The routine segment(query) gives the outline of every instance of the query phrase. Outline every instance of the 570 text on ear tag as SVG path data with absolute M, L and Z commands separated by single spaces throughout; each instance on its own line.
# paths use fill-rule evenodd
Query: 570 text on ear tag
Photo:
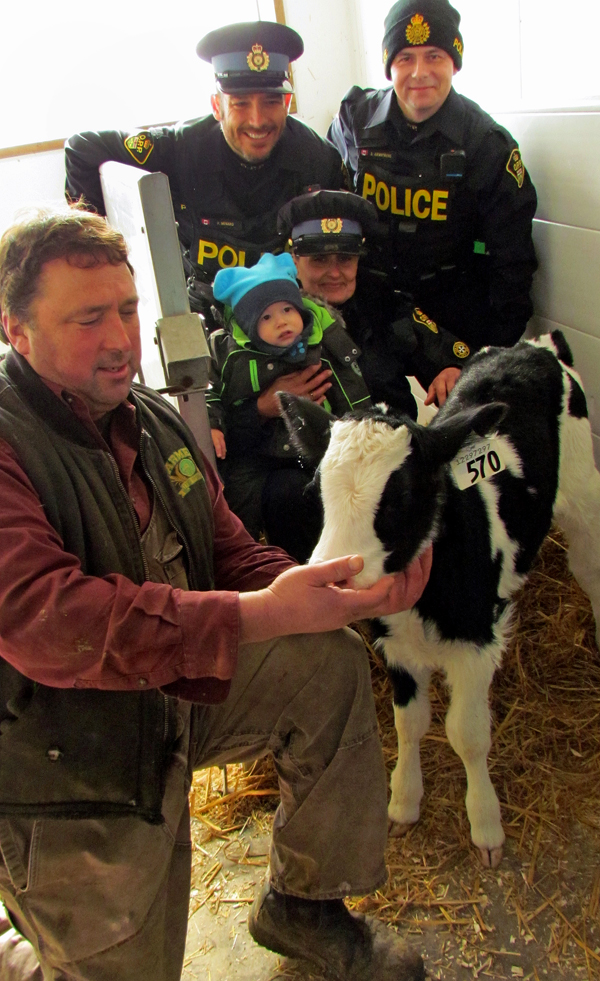
M 478 439 L 468 441 L 451 463 L 453 475 L 459 489 L 464 490 L 484 480 L 488 480 L 506 468 L 506 464 L 502 461 L 502 440 L 497 437 Z

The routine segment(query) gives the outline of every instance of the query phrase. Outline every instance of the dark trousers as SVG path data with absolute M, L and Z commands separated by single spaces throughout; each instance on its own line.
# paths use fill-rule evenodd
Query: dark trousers
M 317 543 L 322 527 L 322 514 L 319 496 L 310 486 L 314 471 L 310 468 L 303 467 L 298 459 L 286 460 L 259 456 L 253 459 L 227 459 L 222 469 L 225 496 L 232 511 L 240 518 L 251 535 L 258 540 L 263 533 L 270 544 L 281 547 L 300 563 L 306 563 Z

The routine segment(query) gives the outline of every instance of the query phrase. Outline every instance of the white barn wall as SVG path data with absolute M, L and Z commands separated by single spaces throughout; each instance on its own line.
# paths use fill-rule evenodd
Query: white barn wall
M 20 211 L 30 207 L 63 204 L 65 179 L 64 154 L 62 150 L 44 152 L 0 159 L 0 232 L 13 223 L 17 218 Z

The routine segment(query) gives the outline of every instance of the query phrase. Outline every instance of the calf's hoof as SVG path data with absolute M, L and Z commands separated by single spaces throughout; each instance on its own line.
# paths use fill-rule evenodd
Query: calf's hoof
M 481 848 L 478 849 L 481 861 L 484 867 L 489 868 L 496 868 L 501 862 L 503 855 L 503 850 L 502 845 L 498 847 L 489 849 L 487 848 Z
M 403 837 L 414 825 L 410 823 L 399 823 L 390 818 L 388 821 L 388 833 L 389 837 Z

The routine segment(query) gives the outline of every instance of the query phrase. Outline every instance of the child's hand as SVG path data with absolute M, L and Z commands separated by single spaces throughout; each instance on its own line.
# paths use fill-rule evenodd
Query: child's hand
M 219 459 L 225 459 L 226 455 L 226 441 L 223 432 L 218 429 L 211 429 L 211 436 L 216 456 Z

